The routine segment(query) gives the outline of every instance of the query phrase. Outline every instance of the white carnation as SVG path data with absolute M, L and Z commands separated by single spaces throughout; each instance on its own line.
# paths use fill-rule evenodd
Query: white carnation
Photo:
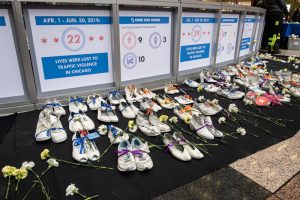
M 71 183 L 66 189 L 66 196 L 72 195 L 71 196 L 79 192 L 79 189 L 75 186 L 76 185 Z
M 228 108 L 228 111 L 231 113 L 237 113 L 239 110 L 236 105 L 237 104 L 230 104 Z
M 236 129 L 237 133 L 238 133 L 242 135 L 245 135 L 246 134 L 246 130 L 244 128 L 240 127 L 238 129 L 237 127 L 237 131 Z
M 218 120 L 218 122 L 219 124 L 224 123 L 225 123 L 226 119 L 225 117 L 220 117 Z
M 36 164 L 32 161 L 28 162 L 29 161 L 24 161 L 22 164 L 21 168 L 27 169 L 28 170 L 32 169 L 35 165 Z
M 47 160 L 47 164 L 48 162 L 49 166 L 54 167 L 58 167 L 59 165 L 59 164 L 56 159 L 52 158 L 50 158 Z

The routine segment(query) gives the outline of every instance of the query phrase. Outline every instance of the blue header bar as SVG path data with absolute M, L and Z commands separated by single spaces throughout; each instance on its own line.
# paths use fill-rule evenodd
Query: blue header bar
M 249 23 L 253 23 L 257 21 L 256 20 L 255 18 L 245 18 L 245 22 Z
M 216 18 L 200 17 L 182 17 L 182 23 L 216 23 Z
M 112 22 L 112 18 L 108 16 L 35 16 L 36 24 L 37 25 L 86 25 L 105 24 L 111 24 Z
M 6 24 L 4 16 L 0 16 L 0 26 L 6 26 Z
M 238 18 L 221 18 L 221 23 L 237 23 L 238 22 Z
M 119 19 L 119 23 L 122 24 L 168 24 L 169 22 L 169 17 L 162 17 L 144 16 L 121 16 Z

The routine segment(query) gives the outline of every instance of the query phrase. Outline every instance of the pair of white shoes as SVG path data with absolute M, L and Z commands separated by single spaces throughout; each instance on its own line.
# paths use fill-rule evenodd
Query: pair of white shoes
M 200 84 L 195 81 L 187 78 L 184 80 L 184 83 L 188 86 L 192 88 L 197 88 L 199 85 Z
M 110 105 L 105 102 L 100 105 L 102 106 L 98 108 L 97 119 L 103 122 L 118 122 L 119 120 L 119 119 L 115 112 L 114 107 Z
M 189 106 L 183 107 L 185 108 L 179 108 L 181 107 L 177 106 L 173 109 L 173 112 L 176 116 L 182 120 L 189 119 L 191 119 L 193 113 L 193 109 Z
M 39 116 L 35 134 L 35 139 L 37 142 L 44 141 L 52 139 L 53 143 L 59 143 L 65 141 L 67 138 L 67 134 L 62 125 L 59 118 L 51 113 L 51 112 L 52 111 L 47 108 L 46 108 L 41 111 L 41 112 Z
M 170 83 L 169 83 L 165 86 L 164 91 L 166 94 L 175 94 L 180 92 L 178 88 L 179 87 L 177 87 L 174 85 Z
M 135 118 L 137 113 L 140 110 L 137 107 L 132 104 L 128 104 L 128 103 L 121 102 L 119 105 L 119 110 L 124 118 L 130 119 L 134 119 Z
M 171 129 L 168 125 L 160 121 L 156 115 L 152 112 L 149 115 L 149 116 L 144 115 L 141 111 L 137 114 L 136 123 L 138 127 L 145 135 L 150 136 L 155 136 L 159 135 L 163 132 L 169 132 Z
M 117 105 L 121 103 L 122 102 L 126 103 L 126 101 L 124 97 L 118 92 L 120 91 L 113 91 L 108 94 L 108 99 L 111 105 Z
M 140 88 L 142 89 L 138 92 L 142 95 L 143 98 L 151 99 L 155 98 L 156 94 L 150 90 L 146 88 Z
M 47 110 L 51 112 L 51 114 L 57 115 L 55 116 L 59 117 L 66 114 L 66 112 L 64 108 L 63 108 L 61 104 L 58 100 L 54 99 L 53 101 L 49 101 L 49 100 L 45 102 L 43 109 L 43 110 L 47 109 L 49 109 Z
M 161 107 L 156 103 L 150 99 L 146 99 L 146 100 L 141 102 L 140 105 L 140 109 L 143 110 L 151 109 L 155 112 L 157 112 L 163 109 L 161 108 L 163 107 Z
M 223 137 L 223 133 L 214 128 L 210 117 L 208 116 L 197 115 L 193 115 L 190 124 L 190 128 L 194 131 L 195 131 L 197 135 L 210 140 L 214 139 L 216 137 Z
M 125 90 L 126 100 L 130 103 L 137 102 L 141 102 L 143 98 L 143 96 L 138 93 L 137 89 L 134 85 L 130 84 L 129 86 L 128 84 L 125 88 Z
M 169 98 L 164 95 L 162 96 L 163 95 L 158 95 L 156 98 L 156 100 L 161 106 L 162 107 L 166 109 L 174 109 L 177 105 L 178 107 L 178 103 L 177 103 L 170 98 Z
M 95 94 L 93 95 L 89 95 L 87 99 L 87 103 L 91 111 L 92 110 L 96 110 L 100 107 L 102 106 L 100 105 L 107 102 L 102 98 L 103 97 L 99 94 Z
M 214 115 L 218 113 L 223 109 L 219 104 L 217 101 L 213 100 L 206 100 L 204 103 L 201 99 L 201 96 L 199 96 L 198 100 L 201 102 L 199 103 L 196 101 L 194 102 L 193 107 L 195 110 L 199 110 L 203 115 L 207 115 L 209 116 Z
M 179 104 L 186 105 L 194 103 L 194 102 L 190 96 L 188 95 L 182 95 L 178 96 L 174 97 L 174 98 Z
M 117 165 L 118 170 L 122 172 L 129 171 L 133 171 L 137 169 L 138 171 L 142 171 L 151 169 L 153 166 L 153 162 L 151 158 L 148 153 L 150 153 L 149 147 L 146 143 L 142 143 L 141 139 L 134 137 L 136 138 L 132 138 L 131 143 L 127 140 L 127 139 L 120 142 L 118 146 L 118 167 Z
M 202 84 L 204 85 L 203 90 L 204 88 L 204 91 L 212 93 L 214 93 L 220 90 L 220 87 L 213 84 Z
M 217 91 L 217 94 L 224 97 L 228 99 L 234 100 L 236 99 L 240 99 L 244 97 L 245 95 L 245 93 L 237 90 L 237 88 L 233 87 L 229 89 L 224 89 Z
M 94 123 L 85 113 L 81 112 L 79 113 L 70 113 L 69 120 L 68 118 L 69 124 L 69 130 L 74 133 L 86 130 L 87 131 L 95 129 L 95 125 Z
M 171 154 L 176 158 L 182 161 L 188 161 L 192 159 L 200 159 L 204 157 L 202 153 L 195 146 L 185 139 L 183 135 L 177 132 L 173 132 L 175 133 L 172 135 L 168 133 L 164 134 L 163 139 L 164 144 L 168 146 L 167 147 Z
M 70 97 L 69 102 L 69 109 L 70 113 L 75 112 L 73 113 L 78 113 L 79 111 L 86 112 L 87 112 L 88 108 L 83 99 L 84 98 L 79 97 L 73 98 L 75 97 Z
M 75 132 L 72 138 L 73 149 L 72 152 L 72 156 L 76 161 L 80 162 L 85 163 L 89 160 L 91 161 L 95 161 L 99 159 L 100 157 L 100 153 L 98 149 L 94 140 L 90 140 L 87 136 L 83 136 Z

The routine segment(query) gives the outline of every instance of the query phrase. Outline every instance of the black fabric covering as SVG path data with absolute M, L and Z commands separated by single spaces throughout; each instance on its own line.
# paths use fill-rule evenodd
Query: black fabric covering
M 182 162 L 172 157 L 168 151 L 164 151 L 153 148 L 150 154 L 155 165 L 151 171 L 141 172 L 136 171 L 128 173 L 122 173 L 117 170 L 117 157 L 116 152 L 117 146 L 112 146 L 107 153 L 101 160 L 100 164 L 114 168 L 114 170 L 99 170 L 88 168 L 75 167 L 62 164 L 57 168 L 50 170 L 42 179 L 48 188 L 53 199 L 77 199 L 77 197 L 67 198 L 65 195 L 65 189 L 71 183 L 75 183 L 83 194 L 91 195 L 100 194 L 102 199 L 148 199 L 165 193 L 170 190 L 187 183 L 216 170 L 224 167 L 238 159 L 247 156 L 292 136 L 300 129 L 299 108 L 292 106 L 285 105 L 266 108 L 260 108 L 266 113 L 271 116 L 290 119 L 294 119 L 294 122 L 288 123 L 288 127 L 282 128 L 261 120 L 260 127 L 271 130 L 272 135 L 269 135 L 245 122 L 243 127 L 248 131 L 259 136 L 258 138 L 249 135 L 241 136 L 237 139 L 226 137 L 224 143 L 217 139 L 212 142 L 220 145 L 215 147 L 207 147 L 211 156 L 207 155 L 201 160 L 192 160 L 189 162 Z M 14 117 L 0 119 L 0 123 L 4 124 L 6 120 L 14 122 L 11 128 L 0 145 L 0 168 L 7 164 L 19 167 L 24 160 L 36 162 L 35 172 L 41 173 L 48 166 L 45 161 L 40 160 L 40 152 L 45 148 L 50 149 L 50 154 L 58 158 L 72 161 L 71 153 L 72 151 L 71 133 L 68 129 L 68 123 L 67 121 L 69 113 L 61 118 L 63 125 L 67 131 L 68 135 L 68 139 L 64 143 L 56 144 L 52 142 L 36 143 L 34 140 L 34 134 L 40 110 L 21 114 Z M 226 109 L 231 101 L 222 99 L 214 95 L 203 92 L 199 93 L 194 89 L 182 86 L 185 91 L 196 99 L 199 95 L 203 95 L 208 99 L 218 98 L 222 106 Z M 30 177 L 21 182 L 19 192 L 15 193 L 12 186 L 10 199 L 20 199 L 31 186 L 32 174 Z M 101 153 L 107 148 L 110 143 L 107 136 L 103 136 L 95 141 Z M 162 144 L 162 137 L 152 138 L 145 136 L 139 131 L 135 134 L 155 144 Z M 218 125 L 217 120 L 221 114 L 212 117 L 215 126 L 221 130 L 228 131 L 236 130 L 225 125 Z M 44 199 L 39 186 L 31 194 L 27 199 Z M 6 187 L 7 180 L 1 176 L 0 181 L 0 199 L 3 199 Z M 117 126 L 123 129 L 127 127 L 128 120 L 121 117 L 120 112 L 117 111 L 120 121 Z M 88 111 L 87 115 L 91 117 L 97 128 L 101 123 L 96 118 L 96 112 Z M 255 111 L 250 107 L 245 105 L 241 100 L 234 101 L 240 108 Z M 157 115 L 166 114 L 170 117 L 173 116 L 172 111 L 162 110 Z M 196 143 L 202 143 L 186 134 L 186 138 Z M 181 121 L 177 124 L 188 130 L 188 126 Z M 271 66 L 279 65 L 283 65 L 276 62 L 272 62 Z M 6 131 L 1 129 L 1 136 Z M 255 120 L 253 117 L 248 120 Z M 162 91 L 157 91 L 157 93 L 162 93 Z

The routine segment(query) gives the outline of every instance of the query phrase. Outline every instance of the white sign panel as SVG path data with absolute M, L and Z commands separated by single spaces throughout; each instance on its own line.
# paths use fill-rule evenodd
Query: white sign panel
M 119 21 L 120 25 L 121 69 L 121 80 L 124 81 L 150 77 L 154 76 L 170 74 L 170 68 L 171 66 L 170 59 L 171 43 L 170 45 L 171 33 L 171 12 L 149 11 L 120 11 L 120 16 Z
M 113 83 L 111 49 L 111 24 L 112 19 L 109 11 L 99 10 L 65 10 L 43 9 L 28 9 L 31 28 L 39 79 L 41 87 L 41 91 L 44 92 L 74 88 L 109 83 Z
M 1 81 L 0 88 L 0 98 L 12 97 L 19 96 L 23 96 L 24 92 L 18 60 L 17 55 L 13 34 L 9 16 L 9 13 L 7 9 L 0 9 L 0 60 L 1 62 L 0 67 L 1 71 L 0 76 Z
M 243 34 L 241 43 L 240 48 L 240 57 L 249 54 L 250 48 L 252 46 L 253 42 L 252 34 L 253 32 L 254 25 L 256 21 L 255 16 L 253 15 L 246 15 L 246 17 L 244 21 Z
M 234 59 L 236 46 L 237 34 L 238 29 L 239 15 L 237 14 L 222 14 L 221 19 L 221 23 L 220 27 L 218 44 L 217 55 L 216 63 L 220 63 L 232 60 Z
M 257 47 L 259 43 L 258 38 L 259 40 L 259 34 L 260 26 L 262 22 L 261 21 L 261 16 L 258 16 L 256 28 L 256 31 L 254 40 L 256 41 L 253 47 L 253 51 L 256 51 L 257 49 Z
M 214 26 L 216 22 L 215 14 L 209 13 L 183 13 L 182 17 L 180 49 L 179 71 L 188 70 L 210 65 L 210 59 L 212 47 L 213 32 Z

